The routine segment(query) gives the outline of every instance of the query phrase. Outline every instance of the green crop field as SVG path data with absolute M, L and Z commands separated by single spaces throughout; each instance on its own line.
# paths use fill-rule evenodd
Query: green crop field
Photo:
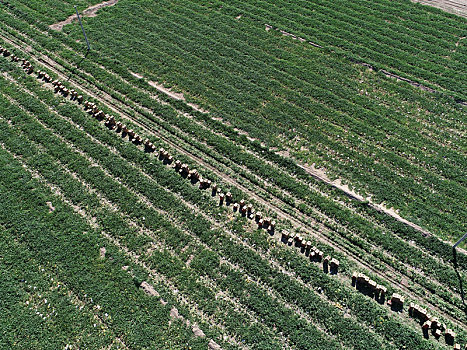
M 283 0 L 179 1 L 119 0 L 107 1 L 9 0 L 0 2 L 0 244 L 1 304 L 0 349 L 427 349 L 450 349 L 467 346 L 467 243 L 451 248 L 467 231 L 467 19 L 405 0 Z M 75 13 L 76 4 L 91 46 L 89 53 Z

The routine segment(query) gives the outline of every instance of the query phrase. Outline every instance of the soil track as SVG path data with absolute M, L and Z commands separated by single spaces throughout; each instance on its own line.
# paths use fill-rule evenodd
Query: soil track
M 453 13 L 453 14 L 467 18 L 467 0 L 458 0 L 454 1 L 450 0 L 411 0 L 414 2 L 423 4 L 438 8 L 447 12 Z
M 338 189 L 342 191 L 351 198 L 361 202 L 367 201 L 371 207 L 390 216 L 422 233 L 423 237 L 427 237 L 432 235 L 430 232 L 415 224 L 403 218 L 392 208 L 388 208 L 381 204 L 373 203 L 369 197 L 365 198 L 352 190 L 348 186 L 341 183 L 341 180 L 338 179 L 333 181 L 328 178 L 324 171 L 321 170 L 314 167 L 314 164 L 310 166 L 305 166 L 300 164 L 298 165 L 314 178 L 324 182 L 329 185 Z
M 405 219 L 398 214 L 393 208 L 388 208 L 383 205 L 372 202 L 370 197 L 365 198 L 349 188 L 348 185 L 343 185 L 339 179 L 333 181 L 328 178 L 324 171 L 319 169 L 315 168 L 314 164 L 310 166 L 307 166 L 297 163 L 299 167 L 303 169 L 310 175 L 314 178 L 318 180 L 322 181 L 329 185 L 342 191 L 351 198 L 360 202 L 368 202 L 369 206 L 376 210 L 392 217 L 398 221 L 406 225 L 411 227 L 422 234 L 425 238 L 426 237 L 432 236 L 432 233 L 416 224 L 410 221 Z M 456 248 L 463 254 L 467 254 L 466 250 L 460 247 Z M 446 243 L 452 244 L 452 242 L 443 241 Z
M 104 7 L 111 6 L 115 5 L 118 1 L 119 0 L 109 0 L 89 7 L 82 12 L 82 16 L 85 17 L 93 17 L 97 16 L 97 11 L 102 8 Z M 77 19 L 75 14 L 69 16 L 66 20 L 50 25 L 49 27 L 54 30 L 62 30 L 62 29 L 65 25 L 70 24 Z

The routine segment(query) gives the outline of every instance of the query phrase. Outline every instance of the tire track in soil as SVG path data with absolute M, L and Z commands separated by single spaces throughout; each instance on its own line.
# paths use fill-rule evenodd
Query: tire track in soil
M 385 263 L 387 273 L 380 272 L 367 263 L 363 261 L 356 255 L 341 249 L 329 239 L 320 235 L 311 228 L 307 228 L 307 232 L 320 241 L 326 244 L 342 254 L 349 257 L 350 260 L 377 275 L 383 276 L 396 289 L 402 290 L 413 299 L 419 302 L 430 304 L 432 309 L 443 315 L 453 323 L 459 325 L 457 320 L 442 311 L 435 305 L 418 296 L 414 297 L 414 294 L 406 287 L 400 284 L 396 279 L 389 276 L 389 272 L 393 275 L 400 273 Z M 290 221 L 295 228 L 307 227 L 297 219 L 276 206 L 271 204 L 263 199 L 234 180 L 222 173 L 199 157 L 187 151 L 180 147 L 172 141 L 155 133 L 154 136 L 158 137 L 182 154 L 211 171 L 230 185 L 238 188 L 264 206 L 274 211 L 282 218 Z M 88 95 L 100 101 L 108 108 L 125 119 L 129 119 L 134 123 L 140 127 L 151 132 L 151 127 L 141 122 L 122 110 L 113 102 L 113 98 L 104 91 L 98 88 L 103 94 L 103 96 L 98 96 L 87 88 L 83 88 L 79 84 L 72 82 L 68 83 L 79 89 L 85 91 Z M 36 58 L 32 58 L 41 65 L 45 66 L 63 79 L 67 79 L 65 75 L 54 68 L 54 65 L 61 66 L 61 65 L 47 57 Z M 21 47 L 2 35 L 4 39 L 19 50 L 24 51 Z M 125 106 L 138 114 L 141 114 L 129 106 Z M 320 223 L 321 230 L 326 229 Z M 276 238 L 280 238 L 276 233 Z M 423 289 L 425 287 L 419 286 Z

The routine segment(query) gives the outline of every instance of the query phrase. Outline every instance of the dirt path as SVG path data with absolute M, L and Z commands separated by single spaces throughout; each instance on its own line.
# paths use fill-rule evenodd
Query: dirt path
M 455 0 L 457 1 L 449 0 L 411 0 L 414 2 L 423 4 L 438 8 L 444 11 L 452 13 L 459 16 L 465 17 L 467 18 L 467 0 Z
M 388 208 L 383 205 L 372 202 L 370 197 L 365 198 L 349 188 L 348 185 L 343 185 L 340 179 L 332 181 L 328 178 L 326 174 L 323 170 L 315 168 L 314 164 L 307 166 L 297 163 L 298 165 L 314 178 L 321 181 L 342 191 L 352 198 L 360 202 L 368 202 L 369 206 L 376 210 L 392 217 L 398 221 L 406 225 L 411 227 L 422 234 L 425 238 L 433 235 L 432 233 L 418 225 L 410 221 L 405 219 L 398 214 L 394 208 Z M 465 249 L 458 247 L 457 250 L 464 254 L 467 254 L 467 252 Z M 451 244 L 453 243 L 444 241 L 446 243 Z
M 86 17 L 93 17 L 97 16 L 97 11 L 102 8 L 104 7 L 111 6 L 115 5 L 118 1 L 119 0 L 109 0 L 89 7 L 82 12 L 81 16 Z M 54 30 L 62 30 L 65 25 L 70 24 L 74 21 L 77 20 L 76 14 L 75 13 L 71 15 L 65 20 L 51 25 L 49 27 Z
M 159 91 L 176 100 L 182 101 L 184 102 L 189 106 L 193 108 L 193 109 L 202 113 L 210 113 L 199 106 L 193 103 L 187 102 L 185 97 L 183 93 L 180 93 L 174 92 L 170 89 L 165 87 L 161 84 L 153 81 L 148 81 L 149 85 L 155 88 Z M 140 75 L 132 72 L 131 74 L 139 79 L 144 78 Z

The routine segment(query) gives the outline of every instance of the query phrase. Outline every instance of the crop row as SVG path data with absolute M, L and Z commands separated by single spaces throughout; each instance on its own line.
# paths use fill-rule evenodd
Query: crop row
M 420 208 L 424 208 L 424 206 L 422 205 L 418 205 L 421 203 L 417 203 L 417 206 L 414 205 L 411 209 L 411 210 L 416 211 L 416 210 L 420 211 L 420 214 L 424 214 L 424 212 L 422 212 Z M 363 176 L 359 174 L 360 181 L 363 181 L 364 178 L 367 182 L 368 180 L 368 176 Z M 387 193 L 392 193 L 396 191 L 387 191 L 387 190 L 386 186 L 382 189 Z M 438 223 L 443 223 L 443 225 L 447 225 L 445 223 L 446 219 L 442 221 L 437 219 Z M 450 193 L 458 193 L 458 191 L 452 190 L 454 191 L 450 191 Z M 433 199 L 433 202 L 440 202 L 437 200 Z M 386 173 L 382 173 L 378 179 Z M 436 216 L 430 215 L 429 216 L 432 218 Z M 399 145 L 404 146 L 404 142 Z M 345 148 L 341 150 L 345 153 Z M 444 173 L 448 172 L 449 173 L 450 172 L 445 170 Z M 417 158 L 419 158 L 419 155 L 417 155 Z M 345 156 L 341 157 L 345 159 Z M 418 176 L 422 178 L 424 177 L 422 176 Z M 378 192 L 376 191 L 371 191 L 374 192 Z M 429 215 L 424 215 L 424 216 L 428 216 Z M 398 180 L 397 178 L 394 180 Z M 438 188 L 442 188 L 440 187 L 438 186 Z M 388 196 L 386 193 L 386 197 Z M 395 197 L 394 200 L 392 201 L 395 201 Z M 430 220 L 434 221 L 433 219 Z
M 158 263 L 161 270 L 165 265 L 164 272 L 174 277 L 176 276 L 179 281 L 187 280 L 186 284 L 191 287 L 189 290 L 192 295 L 200 300 L 210 304 L 211 309 L 213 306 L 213 296 L 207 295 L 202 295 L 202 292 L 206 290 L 195 283 L 196 276 L 188 271 L 179 271 L 177 272 L 174 270 L 176 266 L 180 267 L 181 266 L 180 262 L 173 261 L 172 264 L 168 264 L 168 261 L 158 261 L 157 254 L 153 252 L 151 259 L 147 261 L 153 264 Z M 131 204 L 135 202 L 135 200 L 130 198 L 115 198 L 116 194 L 115 193 L 113 199 L 108 189 L 105 192 L 108 197 L 117 202 L 122 210 L 133 211 L 133 213 L 129 212 L 129 214 L 137 220 L 141 221 L 141 217 L 145 217 L 144 224 L 147 228 L 161 227 L 162 223 L 153 221 L 157 219 L 157 217 L 155 213 L 147 209 L 139 208 Z M 189 219 L 190 215 L 187 213 L 180 213 L 186 222 L 185 223 L 190 229 L 199 235 L 203 234 L 206 239 L 212 234 L 205 225 L 208 225 L 205 222 L 203 226 L 200 222 L 190 222 Z M 100 178 L 100 187 L 103 192 L 106 187 L 114 188 L 118 185 L 115 183 L 111 186 L 109 185 L 105 186 L 105 176 L 97 174 L 98 170 L 96 169 L 91 169 L 90 173 L 96 173 L 88 176 L 83 175 L 83 170 L 79 171 L 84 178 L 95 186 L 98 186 L 99 181 L 96 180 Z M 66 157 L 71 158 L 70 154 L 67 155 L 67 151 L 57 143 L 55 152 L 62 149 L 63 156 L 58 157 L 62 162 L 66 162 L 70 166 L 69 162 L 74 166 L 73 170 L 77 172 L 80 169 L 87 169 L 88 167 L 77 159 L 66 161 Z M 288 316 L 290 319 L 288 327 L 296 328 L 293 326 L 293 322 L 298 322 L 303 330 L 308 332 L 307 338 L 312 334 L 315 334 L 315 343 L 319 338 L 318 333 L 312 331 L 312 329 L 301 321 L 287 312 Z M 165 227 L 166 235 L 174 237 L 173 240 L 180 240 L 177 243 L 180 249 L 184 241 L 187 241 L 180 232 L 170 232 L 167 227 Z M 183 206 L 173 198 L 171 200 L 160 198 L 160 203 L 164 203 L 171 206 L 171 211 L 177 210 L 180 211 Z M 157 197 L 154 191 L 154 184 L 152 184 L 151 189 L 152 194 L 151 199 L 154 203 L 156 198 L 157 198 L 165 192 L 162 188 Z M 28 131 L 32 133 L 36 139 L 42 134 L 36 129 Z M 128 171 L 123 164 L 120 164 L 125 171 L 126 175 L 126 181 L 130 181 Z M 145 188 L 149 191 L 149 187 L 144 187 L 140 179 L 138 183 L 141 191 Z M 244 332 L 249 332 L 250 334 L 254 334 L 258 331 L 253 328 L 249 330 L 244 330 Z M 99 161 L 103 161 L 104 157 L 108 162 L 111 157 L 102 155 Z M 249 339 L 252 337 L 244 333 L 242 338 Z M 45 139 L 42 144 L 44 147 L 48 147 L 49 151 L 52 151 L 49 145 L 44 144 Z M 118 193 L 118 197 L 122 197 L 123 193 L 121 189 Z M 117 161 L 113 158 L 111 163 L 115 166 Z M 159 257 L 167 259 L 169 257 L 163 255 Z M 239 319 L 237 315 L 237 321 L 235 324 L 237 327 Z M 95 152 L 90 152 L 90 154 L 96 155 Z M 322 346 L 326 347 L 326 341 Z M 192 218 L 192 220 L 196 220 L 196 218 Z M 320 341 L 324 341 L 322 337 Z M 41 116 L 38 112 L 38 117 Z M 49 142 L 51 141 L 49 136 Z M 188 276 L 193 276 L 189 278 Z M 276 318 L 277 320 L 281 318 Z
M 433 197 L 432 200 L 437 206 L 444 202 L 443 196 L 436 196 L 427 191 L 423 188 L 418 189 L 419 185 L 413 180 L 410 183 L 408 178 L 404 179 L 402 177 L 392 176 L 392 172 L 388 172 L 385 166 L 380 164 L 372 165 L 368 164 L 368 157 L 360 155 L 355 151 L 353 152 L 349 152 L 346 147 L 342 147 L 339 142 L 334 142 L 327 148 L 324 150 L 336 150 L 343 155 L 339 155 L 343 163 L 347 157 L 356 161 L 362 166 L 358 167 L 348 164 L 348 166 L 341 168 L 341 172 L 346 172 L 353 171 L 353 178 L 359 182 L 368 185 L 369 182 L 372 186 L 377 186 L 375 191 L 371 191 L 378 200 L 378 193 L 384 193 L 384 197 L 379 199 L 389 199 L 389 202 L 396 202 L 396 197 L 390 197 L 390 193 L 401 193 L 399 189 L 394 190 L 395 185 L 399 188 L 410 186 L 412 187 L 407 196 L 407 202 L 410 202 L 415 195 L 422 198 L 428 194 Z M 446 212 L 444 220 L 440 220 L 426 209 L 426 205 L 419 200 L 416 207 L 414 206 L 409 208 L 417 213 L 423 213 L 421 209 L 425 209 L 426 212 L 424 216 L 429 217 L 432 222 L 436 222 L 437 225 L 445 225 L 449 228 L 449 220 L 446 219 L 453 215 Z M 398 163 L 394 163 L 394 167 L 401 168 L 407 168 L 408 164 L 401 163 L 399 158 L 395 158 L 389 153 L 380 151 L 378 155 L 390 163 L 396 161 Z M 449 190 L 449 197 L 459 191 L 452 191 L 446 186 L 441 186 L 440 179 L 436 180 L 436 177 L 431 176 L 430 180 L 435 180 L 437 191 L 445 191 Z M 355 144 L 354 149 L 359 150 L 363 147 L 361 142 L 358 142 L 359 138 L 350 138 L 350 140 L 346 140 L 346 143 Z M 315 143 L 322 144 L 325 140 L 320 134 L 316 132 L 310 136 L 311 140 L 315 139 Z M 405 145 L 405 142 L 392 143 L 387 146 L 392 147 L 397 146 L 399 149 Z M 386 178 L 396 183 L 384 185 L 380 183 L 382 178 Z M 322 156 L 330 162 L 335 162 L 333 158 L 323 152 Z M 417 174 L 417 178 L 425 178 L 427 174 L 422 172 L 419 176 L 420 171 L 418 170 L 414 173 Z M 288 116 L 277 112 L 276 117 L 283 120 Z M 453 170 L 446 169 L 446 164 L 438 163 L 444 167 L 443 172 L 448 173 L 453 172 Z M 376 177 L 373 175 L 367 175 L 373 171 L 379 173 Z M 430 164 L 436 161 L 434 159 L 428 160 L 424 162 Z M 414 172 L 416 168 L 406 174 L 413 176 L 410 172 Z M 369 170 L 364 172 L 360 171 L 361 168 Z M 389 186 L 393 187 L 392 191 L 387 190 Z M 336 135 L 340 135 L 336 132 L 334 138 L 338 139 Z M 420 154 L 416 154 L 416 158 L 420 158 Z M 450 221 L 457 221 L 454 217 Z M 335 163 L 334 167 L 340 165 Z M 366 146 L 370 152 L 369 146 Z M 460 163 L 461 159 L 462 158 L 458 158 Z M 326 128 L 325 132 L 329 132 Z M 455 169 L 453 173 L 457 173 Z M 224 90 L 228 91 L 225 87 Z M 249 98 L 251 99 L 251 93 Z M 402 148 L 400 152 L 403 152 Z M 240 97 L 244 95 L 239 95 Z
M 11 263 L 18 268 L 22 260 L 17 256 L 24 256 L 29 251 L 40 265 L 51 271 L 72 290 L 82 300 L 92 299 L 92 308 L 99 304 L 112 318 L 107 322 L 116 335 L 123 338 L 128 346 L 140 348 L 145 344 L 152 344 L 157 347 L 174 346 L 187 342 L 195 348 L 205 347 L 205 340 L 193 339 L 190 331 L 180 324 L 174 324 L 168 328 L 169 308 L 151 301 L 142 292 L 137 290 L 131 277 L 110 260 L 103 261 L 98 258 L 98 247 L 103 243 L 98 234 L 68 207 L 54 201 L 56 214 L 50 214 L 45 202 L 53 198 L 52 192 L 45 189 L 22 168 L 9 154 L 2 150 L 1 163 L 1 185 L 2 189 L 1 220 L 5 227 L 5 237 L 12 237 L 11 243 L 16 245 L 20 252 Z M 7 344 L 28 348 L 28 344 L 35 347 L 42 343 L 44 347 L 57 346 L 64 347 L 74 336 L 79 336 L 79 331 L 72 334 L 71 321 L 66 316 L 57 320 L 57 326 L 52 337 L 45 338 L 46 322 L 37 322 L 32 316 L 24 320 L 24 312 L 19 305 L 15 308 L 21 313 L 9 320 L 22 319 L 26 322 L 24 330 L 31 333 L 20 334 L 21 330 L 12 328 L 13 324 L 7 321 L 6 326 L 19 336 L 14 339 L 4 339 Z M 99 338 L 90 336 L 82 338 L 81 346 L 98 349 L 103 341 L 108 341 L 108 335 Z M 87 335 L 86 322 L 80 325 L 83 335 Z M 11 249 L 1 252 L 5 258 L 15 251 Z M 20 275 L 27 278 L 29 262 Z M 117 261 L 121 259 L 115 251 L 111 254 Z M 14 286 L 8 282 L 14 289 L 18 288 L 16 277 Z M 78 315 L 75 321 L 83 320 Z M 65 327 L 63 321 L 70 327 Z M 34 330 L 41 332 L 33 334 Z
M 144 214 L 144 213 L 143 212 L 143 214 Z M 147 215 L 146 216 L 147 218 Z
M 327 43 L 330 50 L 341 53 L 345 57 L 354 57 L 379 68 L 385 68 L 398 72 L 402 75 L 415 80 L 423 79 L 434 84 L 438 84 L 447 90 L 454 96 L 466 100 L 463 90 L 464 84 L 461 77 L 453 75 L 452 71 L 433 62 L 428 62 L 424 64 L 423 60 L 406 53 L 402 49 L 394 49 L 394 41 L 391 37 L 391 32 L 388 28 L 382 44 L 377 39 L 378 33 L 367 34 L 371 31 L 367 23 L 363 29 L 350 30 L 355 20 L 352 15 L 352 21 L 346 20 L 344 24 L 336 18 L 335 12 L 327 6 L 326 13 L 321 13 L 315 8 L 312 16 L 303 17 L 301 13 L 307 13 L 306 9 L 293 3 L 283 4 L 279 3 L 269 7 L 266 2 L 261 1 L 249 2 L 237 1 L 222 4 L 228 9 L 233 9 L 237 12 L 246 13 L 260 23 L 270 23 L 275 26 L 288 29 L 298 35 L 308 37 L 319 43 Z M 461 28 L 464 24 L 460 17 L 458 24 Z M 405 44 L 408 48 L 414 39 Z M 459 38 L 452 37 L 452 44 Z M 383 13 L 372 13 L 377 14 L 384 19 Z M 401 34 L 395 33 L 395 37 L 399 38 Z M 391 45 L 385 43 L 392 40 Z M 359 40 L 355 42 L 355 35 Z M 445 60 L 442 56 L 439 60 Z
M 75 180 L 63 174 L 63 170 L 55 169 L 49 165 L 53 158 L 49 159 L 45 154 L 30 160 L 31 165 L 40 169 L 50 180 L 58 183 L 69 198 L 73 199 L 74 203 L 79 204 L 89 209 L 91 215 L 97 218 L 99 224 L 105 231 L 109 232 L 123 245 L 134 251 L 139 252 L 144 256 L 145 247 L 150 243 L 151 238 L 138 235 L 136 231 L 123 221 L 119 214 L 108 210 L 97 210 L 95 197 L 86 193 L 79 181 Z M 214 294 L 208 289 L 196 281 L 196 276 L 191 272 L 183 268 L 183 263 L 179 260 L 175 261 L 167 253 L 152 251 L 151 260 L 145 261 L 155 270 L 173 278 L 177 277 L 176 284 L 178 289 L 199 301 L 199 305 L 202 309 L 220 312 L 224 315 L 229 329 L 233 330 L 246 341 L 251 340 L 251 335 L 259 331 L 267 336 L 273 337 L 267 329 L 262 329 L 239 327 L 245 318 L 234 311 L 232 307 L 222 302 L 215 302 Z M 141 221 L 142 217 L 148 218 L 144 223 L 151 227 L 156 227 L 160 239 L 168 239 L 169 244 L 174 245 L 178 249 L 182 249 L 187 243 L 186 237 L 181 236 L 179 231 L 171 227 L 169 223 L 165 223 L 152 211 L 134 208 L 132 213 L 126 214 L 132 216 L 136 215 L 135 219 Z M 116 185 L 114 184 L 104 193 L 111 199 L 116 202 L 108 193 Z M 128 205 L 120 210 L 128 210 Z M 149 255 L 144 257 L 144 259 L 149 259 Z M 107 184 L 102 182 L 101 187 Z M 181 209 L 175 206 L 176 201 L 173 208 Z M 123 205 L 120 201 L 116 203 Z M 105 179 L 102 175 L 99 177 Z

